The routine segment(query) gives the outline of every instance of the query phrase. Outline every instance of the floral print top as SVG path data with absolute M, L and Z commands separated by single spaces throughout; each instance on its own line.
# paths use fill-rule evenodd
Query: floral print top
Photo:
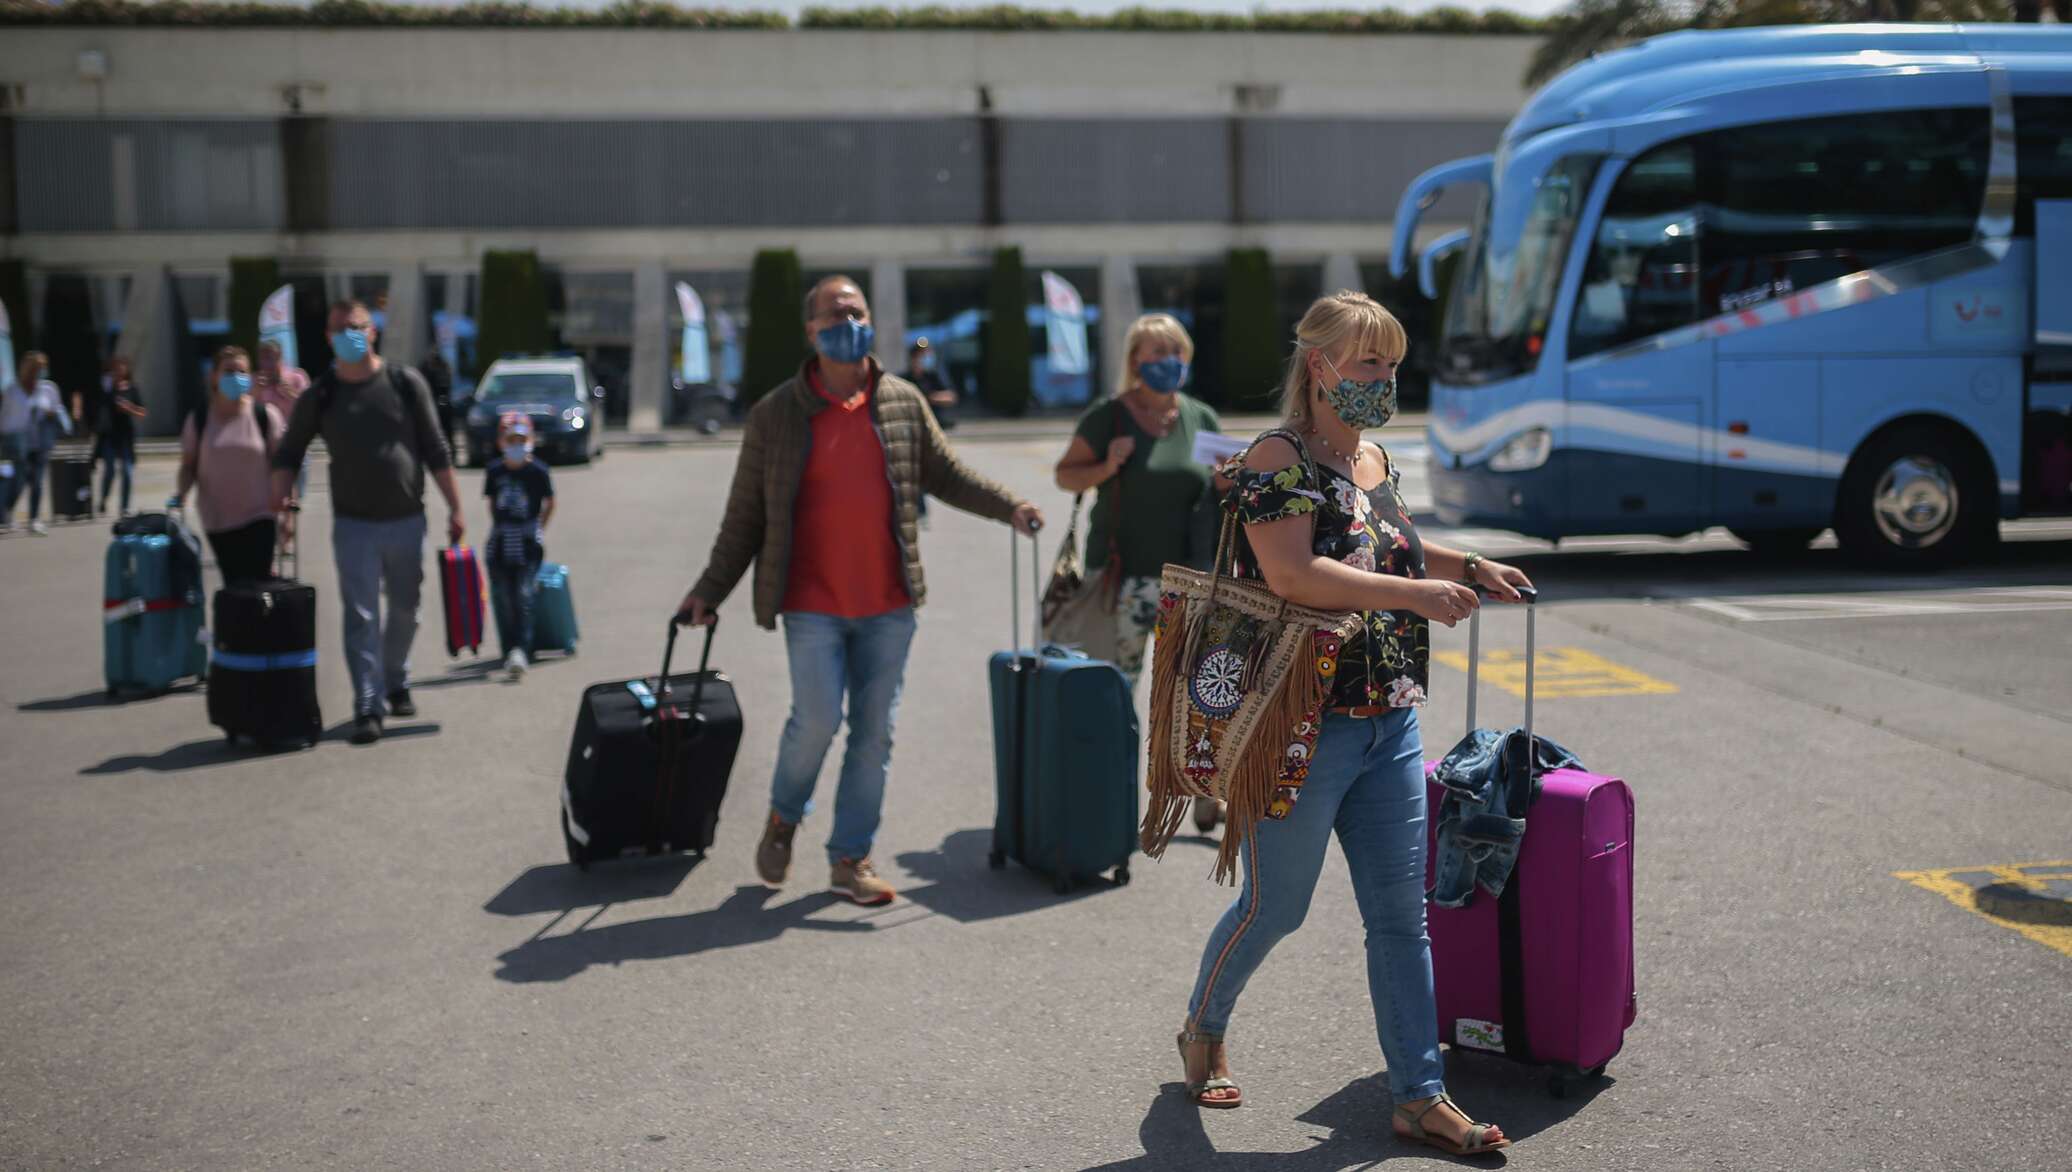
M 1389 458 L 1387 478 L 1365 492 L 1338 470 L 1318 464 L 1319 484 L 1302 461 L 1274 474 L 1244 468 L 1238 456 L 1222 469 L 1235 484 L 1228 503 L 1243 525 L 1305 515 L 1314 516 L 1313 551 L 1362 570 L 1422 579 L 1427 576 L 1423 547 L 1399 492 L 1400 471 Z M 1402 709 L 1426 703 L 1430 641 L 1428 620 L 1408 610 L 1364 612 L 1365 636 L 1349 641 L 1342 651 L 1329 707 L 1385 706 Z M 1233 572 L 1239 578 L 1259 579 L 1262 575 L 1240 528 Z

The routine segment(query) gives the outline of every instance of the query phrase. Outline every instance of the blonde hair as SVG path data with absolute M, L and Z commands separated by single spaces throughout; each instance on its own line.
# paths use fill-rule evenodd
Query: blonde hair
M 1309 307 L 1296 328 L 1295 348 L 1287 366 L 1282 391 L 1282 415 L 1286 422 L 1306 424 L 1310 419 L 1310 377 L 1307 360 L 1310 351 L 1343 349 L 1360 352 L 1372 350 L 1398 363 L 1407 352 L 1408 336 L 1402 325 L 1388 310 L 1366 294 L 1348 289 L 1319 298 Z
M 1126 335 L 1114 392 L 1117 397 L 1136 389 L 1141 382 L 1136 370 L 1135 355 L 1141 343 L 1148 341 L 1164 341 L 1174 343 L 1179 349 L 1183 360 L 1191 365 L 1195 351 L 1194 342 L 1181 322 L 1169 313 L 1148 313 L 1134 320 Z

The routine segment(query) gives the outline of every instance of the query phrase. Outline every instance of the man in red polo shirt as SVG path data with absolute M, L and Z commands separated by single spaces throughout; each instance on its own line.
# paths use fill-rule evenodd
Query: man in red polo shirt
M 756 856 L 758 875 L 773 888 L 788 878 L 795 828 L 811 810 L 815 782 L 846 710 L 849 730 L 827 849 L 831 890 L 862 904 L 886 904 L 895 891 L 875 870 L 869 857 L 879 822 L 903 673 L 925 590 L 917 537 L 917 514 L 923 494 L 1032 534 L 1042 523 L 1038 509 L 966 467 L 951 451 L 919 388 L 876 364 L 868 305 L 854 280 L 830 276 L 808 292 L 804 309 L 806 333 L 817 355 L 751 410 L 720 531 L 707 567 L 679 609 L 695 623 L 711 623 L 718 606 L 754 563 L 754 617 L 772 630 L 783 617 L 794 702 L 779 745 L 768 821 Z

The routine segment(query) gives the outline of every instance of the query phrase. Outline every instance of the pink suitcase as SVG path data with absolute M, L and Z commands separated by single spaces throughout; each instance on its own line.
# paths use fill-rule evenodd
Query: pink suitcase
M 1629 787 L 1620 779 L 1568 768 L 1543 775 L 1541 793 L 1531 807 L 1516 865 L 1500 899 L 1477 888 L 1471 904 L 1458 909 L 1427 906 L 1441 1038 L 1459 1051 L 1483 1051 L 1550 1068 L 1548 1091 L 1559 1098 L 1577 1081 L 1601 1075 L 1636 1016 L 1633 945 L 1633 799 Z M 1435 873 L 1437 816 L 1445 791 L 1428 781 L 1428 886 Z M 1471 623 L 1468 726 L 1474 728 L 1476 669 L 1479 652 L 1479 613 Z M 1533 615 L 1528 606 L 1525 730 L 1532 733 Z

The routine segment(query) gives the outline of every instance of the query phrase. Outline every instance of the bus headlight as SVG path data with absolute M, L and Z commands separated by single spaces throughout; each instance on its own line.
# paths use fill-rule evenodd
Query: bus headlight
M 1550 457 L 1552 448 L 1552 434 L 1547 428 L 1532 428 L 1511 439 L 1490 459 L 1488 466 L 1492 471 L 1513 472 L 1533 470 L 1545 465 Z

